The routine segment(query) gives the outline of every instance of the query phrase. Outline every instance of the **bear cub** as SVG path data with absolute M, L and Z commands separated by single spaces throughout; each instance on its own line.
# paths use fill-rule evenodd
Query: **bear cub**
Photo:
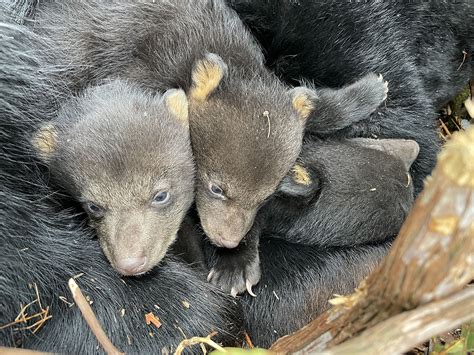
M 54 120 L 43 124 L 33 137 L 32 142 L 43 162 L 47 164 L 56 183 L 81 203 L 98 235 L 101 247 L 114 268 L 124 275 L 136 275 L 145 273 L 159 263 L 175 239 L 181 223 L 193 200 L 194 168 L 189 134 L 188 111 L 186 95 L 182 90 L 172 89 L 161 95 L 153 95 L 122 80 L 116 80 L 88 88 L 80 95 L 65 102 Z
M 419 148 L 416 142 L 408 140 L 387 140 L 357 139 L 332 143 L 308 138 L 303 144 L 303 149 L 297 163 L 286 177 L 281 182 L 277 191 L 260 210 L 252 228 L 237 248 L 231 250 L 217 249 L 208 280 L 218 285 L 233 295 L 247 291 L 253 295 L 252 288 L 261 278 L 258 250 L 259 236 L 263 233 L 276 234 L 287 240 L 310 245 L 355 245 L 386 238 L 387 230 L 390 235 L 397 233 L 411 204 L 413 197 L 412 183 L 408 170 L 418 153 Z M 380 106 L 387 96 L 388 88 L 382 77 L 374 74 L 368 74 L 356 82 L 338 90 L 315 90 L 314 98 L 321 103 L 321 107 L 337 107 L 342 116 L 350 116 L 353 112 L 342 109 L 340 103 L 352 103 L 355 110 L 359 101 L 358 117 L 368 116 Z M 321 190 L 321 166 L 331 166 L 332 162 L 341 160 L 345 163 L 325 183 L 325 189 Z M 379 212 L 379 225 L 371 228 L 372 232 L 364 236 L 365 229 L 349 228 L 368 219 L 368 225 L 375 224 L 371 219 L 374 206 L 386 213 Z M 321 122 L 329 122 L 334 110 L 320 109 Z M 371 211 L 368 215 L 353 209 L 352 203 L 359 203 Z M 328 216 L 339 216 L 342 210 L 344 219 L 349 218 L 346 223 L 336 223 Z M 368 189 L 360 190 L 355 186 L 363 184 L 369 186 L 372 182 L 374 191 Z M 353 182 L 348 185 L 338 176 L 347 176 Z M 373 169 L 372 162 L 381 162 L 382 168 Z M 354 234 L 347 233 L 350 229 Z

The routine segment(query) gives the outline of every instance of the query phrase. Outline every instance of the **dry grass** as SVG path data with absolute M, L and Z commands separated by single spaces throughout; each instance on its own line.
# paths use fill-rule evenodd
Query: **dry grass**
M 29 303 L 25 305 L 20 305 L 20 310 L 18 316 L 11 322 L 7 324 L 0 326 L 0 330 L 10 327 L 14 327 L 13 330 L 17 331 L 21 331 L 30 330 L 33 334 L 37 332 L 44 324 L 48 319 L 53 318 L 49 313 L 49 306 L 43 308 L 36 283 L 33 286 L 35 290 L 36 295 L 36 299 Z M 35 314 L 33 310 L 36 307 L 40 309 Z

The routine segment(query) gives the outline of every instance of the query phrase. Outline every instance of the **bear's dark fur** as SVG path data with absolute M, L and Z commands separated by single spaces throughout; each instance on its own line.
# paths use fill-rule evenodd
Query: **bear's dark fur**
M 302 87 L 291 89 L 283 84 L 264 65 L 260 48 L 238 17 L 222 0 L 176 1 L 155 1 L 151 2 L 86 0 L 88 1 L 40 1 L 32 28 L 51 42 L 52 51 L 44 53 L 45 68 L 57 81 L 64 82 L 71 90 L 76 91 L 107 78 L 128 79 L 144 88 L 160 92 L 172 88 L 181 88 L 186 91 L 189 101 L 191 138 L 197 169 L 196 202 L 203 228 L 214 243 L 228 247 L 236 246 L 252 225 L 257 209 L 272 192 L 291 167 L 300 152 L 305 121 L 313 108 L 310 98 L 311 91 Z
M 435 125 L 436 109 L 463 87 L 473 75 L 474 33 L 471 26 L 474 21 L 474 4 L 471 0 L 395 2 L 386 1 L 368 2 L 326 1 L 300 0 L 296 1 L 276 0 L 229 0 L 230 4 L 239 14 L 263 46 L 268 66 L 287 83 L 295 84 L 304 79 L 316 87 L 338 88 L 357 79 L 368 72 L 380 73 L 389 81 L 390 91 L 385 105 L 370 117 L 338 133 L 336 135 L 414 139 L 420 146 L 420 153 L 411 170 L 414 179 L 416 192 L 421 191 L 423 179 L 432 171 L 438 147 L 438 141 Z M 320 134 L 318 117 L 316 112 L 308 121 L 308 133 Z
M 254 344 L 260 347 L 268 347 L 280 337 L 296 331 L 308 323 L 330 307 L 328 300 L 334 298 L 334 294 L 345 295 L 352 293 L 362 279 L 368 275 L 378 264 L 385 255 L 390 246 L 390 242 L 346 248 L 323 248 L 286 242 L 277 235 L 267 235 L 260 241 L 260 257 L 262 268 L 262 276 L 260 281 L 254 288 L 257 297 L 253 297 L 247 293 L 240 298 L 244 312 L 244 318 L 245 328 Z
M 49 183 L 30 143 L 30 137 L 44 122 L 52 119 L 57 113 L 53 103 L 64 91 L 55 91 L 49 80 L 40 70 L 41 64 L 31 49 L 41 43 L 42 39 L 17 26 L 2 21 L 0 28 L 2 43 L 0 47 L 0 221 L 0 326 L 15 321 L 21 308 L 36 299 L 36 286 L 41 301 L 31 304 L 26 310 L 29 316 L 49 307 L 50 317 L 34 335 L 35 326 L 27 330 L 22 328 L 40 319 L 36 318 L 25 324 L 17 324 L 0 330 L 0 344 L 4 346 L 16 346 L 63 353 L 97 353 L 98 344 L 76 306 L 68 306 L 72 299 L 67 284 L 69 277 L 78 276 L 76 281 L 92 302 L 92 308 L 110 339 L 121 351 L 157 353 L 175 348 L 184 337 L 206 336 L 214 330 L 218 332 L 216 339 L 227 344 L 234 344 L 241 329 L 241 310 L 234 300 L 206 282 L 200 267 L 191 267 L 170 256 L 145 277 L 120 279 L 104 257 L 97 241 L 84 222 L 84 218 L 72 208 L 64 209 L 61 198 Z M 151 311 L 161 320 L 162 326 L 158 329 L 145 323 L 145 315 Z M 200 352 L 200 347 L 195 347 L 193 352 Z
M 396 236 L 410 209 L 413 201 L 413 184 L 408 170 L 418 153 L 418 146 L 414 141 L 394 140 L 351 139 L 346 141 L 308 141 L 304 143 L 302 152 L 295 167 L 288 177 L 283 180 L 277 193 L 261 211 L 263 223 L 261 227 L 265 233 L 284 236 L 284 239 L 296 243 L 317 245 L 321 247 L 345 247 L 382 242 Z

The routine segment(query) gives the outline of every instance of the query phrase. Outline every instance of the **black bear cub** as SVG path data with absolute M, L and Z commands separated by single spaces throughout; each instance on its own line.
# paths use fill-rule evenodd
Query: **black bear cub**
M 254 343 L 262 347 L 268 347 L 277 339 L 302 327 L 330 306 L 328 301 L 335 294 L 350 294 L 363 278 L 368 275 L 384 256 L 398 232 L 413 202 L 413 184 L 408 171 L 418 152 L 417 145 L 414 141 L 392 140 L 351 139 L 345 140 L 306 141 L 297 164 L 281 184 L 278 190 L 260 211 L 256 219 L 257 232 L 233 250 L 217 249 L 209 245 L 206 249 L 211 280 L 234 294 L 247 288 L 248 292 L 241 297 L 244 313 L 245 328 Z M 260 280 L 253 289 L 248 280 L 255 276 L 257 271 Z
M 411 207 L 413 199 L 413 185 L 409 169 L 418 152 L 418 146 L 415 141 L 403 140 L 352 139 L 345 141 L 306 141 L 297 163 L 289 174 L 282 182 L 277 191 L 260 210 L 255 223 L 251 231 L 236 249 L 216 249 L 208 279 L 235 295 L 246 290 L 253 295 L 252 286 L 259 281 L 261 274 L 258 249 L 260 238 L 265 235 L 271 235 L 289 242 L 322 248 L 351 247 L 361 245 L 382 243 L 395 237 Z
M 233 295 L 247 290 L 252 294 L 251 287 L 257 283 L 260 277 L 260 271 L 257 248 L 259 235 L 264 227 L 263 223 L 270 225 L 275 223 L 271 217 L 273 208 L 272 203 L 267 203 L 260 211 L 260 217 L 256 219 L 254 225 L 238 248 L 230 251 L 220 250 L 221 257 L 210 272 L 208 279 L 222 287 Z M 381 105 L 387 96 L 388 84 L 384 81 L 382 76 L 370 73 L 357 81 L 338 90 L 314 90 L 312 97 L 315 106 L 314 110 L 319 113 L 318 119 L 330 129 L 331 118 L 337 114 L 341 117 L 350 117 L 354 115 L 358 117 L 367 117 Z M 305 180 L 304 176 L 309 176 L 307 169 L 298 163 L 290 173 L 291 177 L 296 172 L 301 180 L 308 185 L 297 185 L 294 192 L 302 194 L 304 190 L 310 195 L 316 191 L 312 179 Z M 391 144 L 400 145 L 400 147 L 394 146 L 395 150 L 414 149 L 415 157 L 418 152 L 416 143 L 403 141 L 391 141 Z M 307 161 L 310 167 L 315 167 L 321 157 L 316 152 L 313 158 L 307 152 L 303 159 L 301 154 L 299 160 Z M 281 183 L 279 188 L 280 192 L 286 189 L 288 193 L 292 187 L 288 182 L 292 182 L 294 178 L 287 176 Z M 317 209 L 337 209 L 341 206 L 332 204 L 330 199 L 318 205 Z M 273 217 L 277 221 L 281 219 L 282 224 L 293 225 L 284 212 Z M 307 151 L 317 143 L 323 144 L 323 142 L 308 139 L 303 145 L 303 151 Z M 385 139 L 373 145 L 379 145 L 381 149 L 390 145 Z M 312 239 L 312 231 L 303 229 L 302 234 L 309 233 L 308 239 Z M 269 211 L 270 216 L 261 217 L 264 211 Z M 305 214 L 304 209 L 294 214 Z M 359 178 L 367 179 L 366 175 Z M 399 220 L 395 225 L 400 226 Z M 390 216 L 389 212 L 383 216 Z M 302 220 L 307 220 L 305 215 Z M 336 126 L 338 120 L 334 120 Z M 373 158 L 377 158 L 376 152 Z M 322 160 L 319 164 L 325 164 Z M 263 222 L 267 219 L 271 219 L 267 222 Z M 311 206 L 310 211 L 315 207 Z M 358 217 L 354 213 L 354 218 Z
M 64 103 L 55 119 L 42 125 L 33 137 L 32 141 L 41 158 L 49 167 L 54 180 L 81 203 L 88 214 L 92 226 L 96 228 L 100 243 L 105 254 L 113 266 L 124 275 L 142 274 L 158 264 L 175 238 L 181 223 L 193 200 L 194 168 L 189 133 L 187 100 L 184 92 L 180 90 L 170 90 L 163 95 L 152 95 L 124 81 L 116 80 L 98 86 L 87 88 L 80 96 L 72 98 Z

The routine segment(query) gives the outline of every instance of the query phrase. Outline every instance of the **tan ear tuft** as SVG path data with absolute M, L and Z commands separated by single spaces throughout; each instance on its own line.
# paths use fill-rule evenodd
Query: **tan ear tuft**
M 290 92 L 292 99 L 292 104 L 293 106 L 300 116 L 301 120 L 306 120 L 314 110 L 314 101 L 317 97 L 315 93 L 311 90 L 307 88 L 303 87 L 297 87 L 290 90 Z
M 311 184 L 312 183 L 310 174 L 309 173 L 306 168 L 298 164 L 297 164 L 292 168 L 293 176 L 293 180 L 298 184 L 307 186 Z
M 51 124 L 46 124 L 40 128 L 35 134 L 32 140 L 32 144 L 39 154 L 42 159 L 46 161 L 50 159 L 51 155 L 56 151 L 57 147 L 57 132 L 55 127 Z
M 217 88 L 221 81 L 227 73 L 227 65 L 223 62 L 222 58 L 217 55 L 212 53 L 207 53 L 205 58 L 198 61 L 193 68 L 192 77 L 192 86 L 190 93 L 191 98 L 198 101 L 205 101 L 213 91 Z
M 168 109 L 180 122 L 184 127 L 189 127 L 188 110 L 188 103 L 186 95 L 184 91 L 180 89 L 169 89 L 164 95 L 164 99 L 166 103 Z

